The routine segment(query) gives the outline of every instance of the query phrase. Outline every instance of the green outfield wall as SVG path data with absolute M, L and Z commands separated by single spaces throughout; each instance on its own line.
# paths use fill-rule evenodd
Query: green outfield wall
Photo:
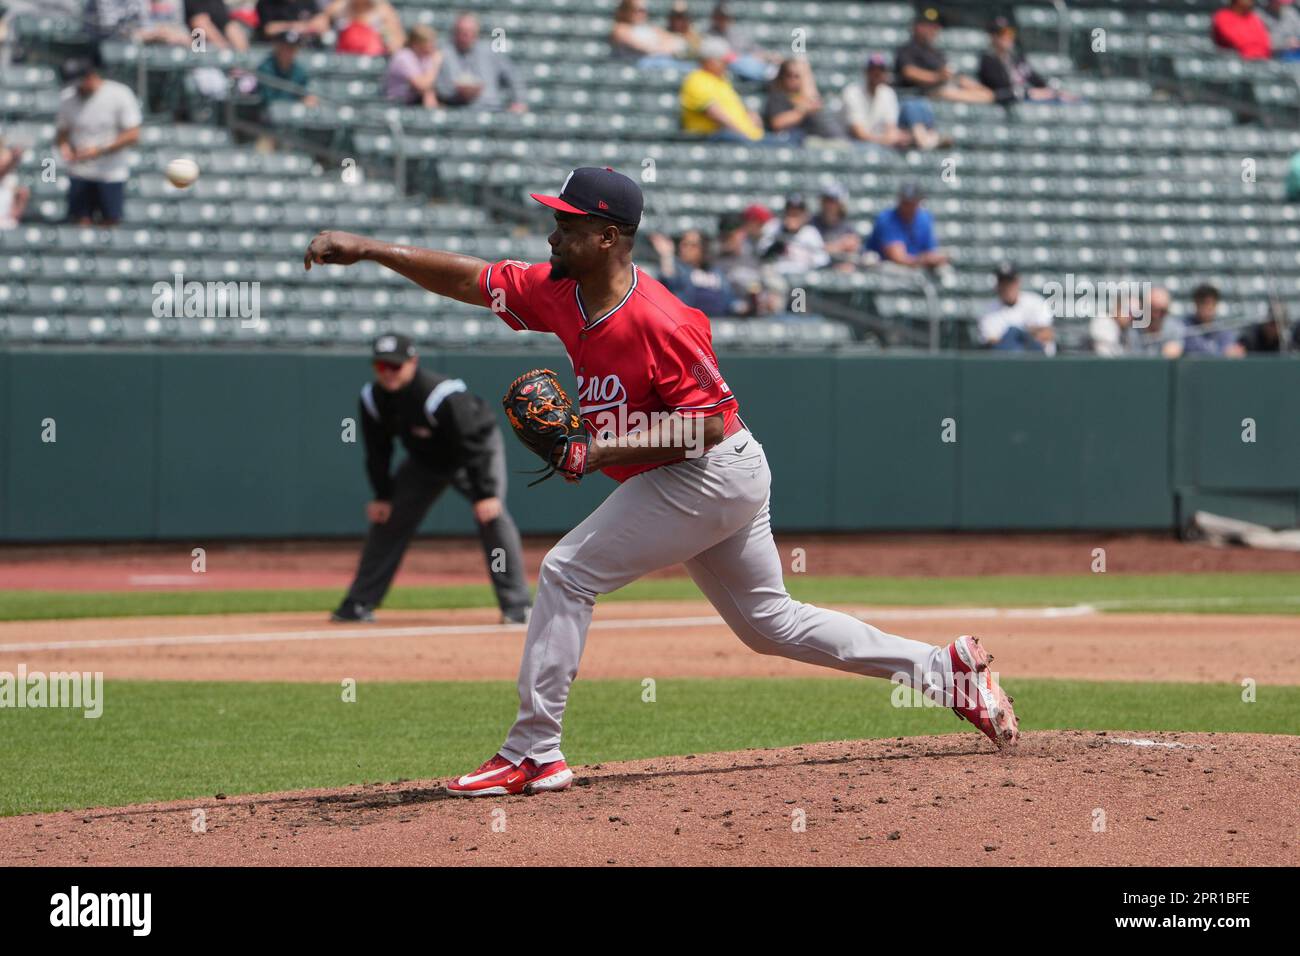
M 741 400 L 743 418 L 767 449 L 774 476 L 773 508 L 777 528 L 789 530 L 1170 529 L 1197 507 L 1284 526 L 1300 519 L 1300 362 L 1286 359 L 1166 360 L 894 355 L 722 356 L 727 379 Z M 344 442 L 344 420 L 356 418 L 358 390 L 370 371 L 366 355 L 271 351 L 141 351 L 0 349 L 0 541 L 258 538 L 359 535 L 367 496 L 360 443 Z M 519 472 L 536 464 L 511 438 L 509 504 L 524 532 L 562 532 L 586 515 L 614 486 L 597 475 L 575 489 L 556 480 L 529 490 Z M 544 360 L 569 373 L 563 356 L 431 354 L 425 364 L 459 377 L 492 401 L 517 374 Z M 430 534 L 471 532 L 470 512 L 452 491 L 432 511 L 425 530 Z

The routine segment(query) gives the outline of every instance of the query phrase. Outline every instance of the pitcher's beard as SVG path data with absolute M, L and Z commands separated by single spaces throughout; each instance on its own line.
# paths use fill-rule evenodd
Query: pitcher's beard
M 553 257 L 550 260 L 551 269 L 548 278 L 553 281 L 569 278 L 567 269 L 562 261 L 557 258 Z

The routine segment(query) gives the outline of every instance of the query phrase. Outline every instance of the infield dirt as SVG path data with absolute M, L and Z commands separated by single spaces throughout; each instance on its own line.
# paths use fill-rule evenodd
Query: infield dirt
M 779 534 L 776 541 L 783 556 L 803 548 L 807 574 L 858 576 L 955 576 L 1081 574 L 1093 572 L 1094 548 L 1105 548 L 1108 574 L 1300 571 L 1300 555 L 1288 552 L 1216 547 L 1179 541 L 1168 534 L 1096 533 L 1041 534 Z M 191 573 L 191 543 L 169 543 L 81 546 L 49 545 L 8 546 L 0 551 L 0 588 L 51 590 L 145 590 L 346 587 L 356 567 L 360 538 L 351 542 L 270 542 L 230 544 L 214 543 L 206 548 L 206 573 Z M 477 539 L 445 538 L 416 541 L 406 556 L 396 584 L 424 586 L 484 583 L 483 560 Z M 539 563 L 555 538 L 526 538 L 524 555 L 528 580 L 535 581 Z M 652 578 L 685 576 L 679 565 L 647 575 Z
M 0 863 L 7 865 L 713 865 L 1272 865 L 1300 865 L 1300 805 L 1288 797 L 1300 772 L 1300 755 L 1294 738 L 1236 734 L 1125 734 L 1065 731 L 1028 734 L 1014 753 L 1000 754 L 976 734 L 816 744 L 783 749 L 663 758 L 582 768 L 573 790 L 530 797 L 459 799 L 444 795 L 439 781 L 425 780 L 342 789 L 179 802 L 0 819 Z M 204 832 L 195 832 L 196 809 L 203 812 Z

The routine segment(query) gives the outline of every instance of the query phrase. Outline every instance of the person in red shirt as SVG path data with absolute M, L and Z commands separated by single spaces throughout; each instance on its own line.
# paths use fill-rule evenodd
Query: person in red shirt
M 532 195 L 555 212 L 549 261 L 533 264 L 511 259 L 492 263 L 460 254 L 390 244 L 343 232 L 325 231 L 312 238 L 303 265 L 378 262 L 437 294 L 492 309 L 513 329 L 552 333 L 563 343 L 577 377 L 580 414 L 592 436 L 585 470 L 602 470 L 620 484 L 604 502 L 553 547 L 543 560 L 520 669 L 517 719 L 500 751 L 477 769 L 448 783 L 447 792 L 465 797 L 566 789 L 574 779 L 560 749 L 561 723 L 571 683 L 576 675 L 596 599 L 652 571 L 680 562 L 737 636 L 755 651 L 911 685 L 968 719 L 1000 747 L 1015 744 L 1019 732 L 1013 708 L 988 667 L 989 657 L 977 639 L 965 634 L 944 648 L 888 634 L 849 615 L 797 602 L 786 591 L 769 515 L 771 476 L 762 446 L 740 418 L 738 402 L 718 367 L 707 316 L 686 306 L 631 261 L 643 207 L 642 191 L 633 180 L 608 168 L 582 167 L 571 172 L 557 196 Z
M 1212 17 L 1212 35 L 1214 42 L 1220 46 L 1234 50 L 1244 59 L 1269 59 L 1272 53 L 1270 38 L 1266 24 L 1255 11 L 1255 0 L 1233 0 Z

